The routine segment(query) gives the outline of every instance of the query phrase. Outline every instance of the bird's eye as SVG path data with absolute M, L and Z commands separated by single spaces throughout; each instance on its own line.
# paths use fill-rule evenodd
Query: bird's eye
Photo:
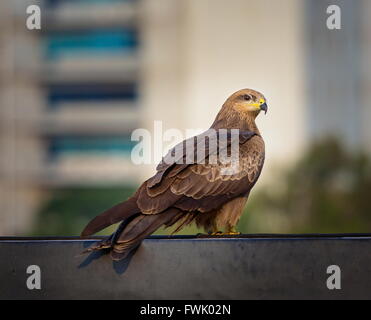
M 243 99 L 244 97 L 244 100 L 248 101 L 252 99 L 251 98 L 249 95 L 244 95 Z

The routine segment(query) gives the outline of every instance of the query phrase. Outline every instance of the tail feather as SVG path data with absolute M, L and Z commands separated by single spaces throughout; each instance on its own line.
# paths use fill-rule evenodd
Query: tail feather
M 181 216 L 176 219 L 177 220 L 173 222 L 168 225 L 171 226 L 175 224 L 175 223 L 179 223 L 178 224 L 172 233 L 172 235 L 178 232 L 186 226 L 192 223 L 194 220 L 196 216 L 196 215 L 192 213 L 188 213 L 184 214 L 184 212 Z
M 111 248 L 113 243 L 112 239 L 114 235 L 113 233 L 112 235 L 96 243 L 82 252 L 81 254 L 84 254 L 89 253 L 95 251 L 107 249 Z
M 90 252 L 97 251 L 105 249 L 109 249 L 113 247 L 113 245 L 117 240 L 117 239 L 125 228 L 133 219 L 139 215 L 140 214 L 136 214 L 121 222 L 119 226 L 114 233 L 113 233 L 109 236 L 96 243 L 82 252 L 81 254 L 89 253 Z
M 136 198 L 130 198 L 130 199 L 115 206 L 107 210 L 93 219 L 85 228 L 81 234 L 82 237 L 86 237 L 96 233 L 111 225 L 121 221 L 127 219 L 136 214 L 140 213 L 140 209 L 138 207 L 136 203 Z
M 98 242 L 86 250 L 82 253 L 87 253 L 99 250 L 110 249 L 112 259 L 117 261 L 126 258 L 132 251 L 138 247 L 143 240 L 163 225 L 168 227 L 180 221 L 182 226 L 191 219 L 184 219 L 184 214 L 181 210 L 173 208 L 159 214 L 149 215 L 139 213 L 131 207 L 128 206 L 127 203 L 122 203 L 110 209 L 94 219 L 83 231 L 83 235 L 88 235 L 109 225 L 117 219 L 124 219 L 114 234 Z M 106 216 L 109 212 L 117 215 L 114 218 Z M 132 208 L 132 212 L 128 210 Z
M 170 221 L 172 222 L 176 216 L 179 216 L 179 209 L 171 209 L 160 214 L 154 215 L 146 215 L 142 214 L 134 218 L 127 226 L 122 232 L 113 245 L 113 248 L 111 252 L 111 256 L 113 260 L 119 260 L 123 259 L 134 249 L 148 236 L 154 232 L 163 225 L 167 225 Z

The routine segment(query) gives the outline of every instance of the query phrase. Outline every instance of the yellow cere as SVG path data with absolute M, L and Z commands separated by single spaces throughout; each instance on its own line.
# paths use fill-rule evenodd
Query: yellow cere
M 263 99 L 263 98 L 259 100 L 259 103 L 254 103 L 248 105 L 258 108 L 260 108 L 260 106 L 264 104 L 266 102 L 265 99 Z

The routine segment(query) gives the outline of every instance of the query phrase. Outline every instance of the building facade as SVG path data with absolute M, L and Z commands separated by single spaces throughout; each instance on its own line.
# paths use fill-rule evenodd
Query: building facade
M 267 165 L 262 177 L 262 185 L 274 177 L 275 168 L 290 164 L 314 140 L 330 134 L 343 137 L 347 144 L 370 149 L 371 128 L 368 124 L 371 114 L 369 102 L 371 75 L 369 59 L 371 53 L 370 4 L 367 0 L 358 1 L 288 0 L 276 2 L 268 0 L 234 0 L 233 5 L 227 0 L 188 0 L 184 1 L 162 0 L 106 0 L 94 1 L 78 0 L 8 1 L 0 3 L 0 218 L 0 235 L 21 234 L 28 231 L 40 205 L 50 192 L 59 188 L 123 185 L 135 185 L 153 172 L 155 165 L 134 166 L 129 157 L 133 143 L 129 137 L 135 128 L 153 129 L 153 120 L 161 120 L 165 129 L 207 129 L 224 101 L 233 91 L 248 87 L 261 91 L 266 95 L 270 109 L 268 115 L 259 117 L 258 122 L 266 141 Z M 42 5 L 42 30 L 30 31 L 25 26 L 26 6 L 34 3 Z M 342 10 L 342 30 L 326 29 L 327 7 L 331 4 L 338 4 Z

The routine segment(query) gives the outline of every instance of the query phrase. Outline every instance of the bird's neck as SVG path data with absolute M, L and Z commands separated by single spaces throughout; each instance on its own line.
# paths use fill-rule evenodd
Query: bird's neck
M 253 132 L 259 135 L 261 134 L 257 126 L 255 121 L 256 115 L 250 114 L 252 113 L 234 111 L 222 109 L 217 116 L 211 128 L 218 130 L 219 129 L 238 129 L 242 131 L 248 131 Z

